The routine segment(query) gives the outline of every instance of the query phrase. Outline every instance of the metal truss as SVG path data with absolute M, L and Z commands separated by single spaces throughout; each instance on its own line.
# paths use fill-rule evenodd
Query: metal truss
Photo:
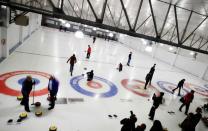
M 205 54 L 208 54 L 208 38 L 204 38 L 199 35 L 197 40 L 193 39 L 197 36 L 196 31 L 207 19 L 208 16 L 201 14 L 197 12 L 180 7 L 171 3 L 165 2 L 161 0 L 156 1 L 161 2 L 168 6 L 168 9 L 166 13 L 165 18 L 162 23 L 162 27 L 158 31 L 158 27 L 155 14 L 152 3 L 152 0 L 148 0 L 151 13 L 146 19 L 142 20 L 141 24 L 138 26 L 138 20 L 140 16 L 140 12 L 141 12 L 144 0 L 140 0 L 139 7 L 138 5 L 137 13 L 132 26 L 128 15 L 128 11 L 125 6 L 123 0 L 120 0 L 120 4 L 123 9 L 116 11 L 121 15 L 116 16 L 120 18 L 115 19 L 110 8 L 110 4 L 108 0 L 104 0 L 102 7 L 102 12 L 98 15 L 90 0 L 83 0 L 80 8 L 79 9 L 79 13 L 74 9 L 74 5 L 71 2 L 71 0 L 66 0 L 69 1 L 64 3 L 64 0 L 61 0 L 61 7 L 56 8 L 51 0 L 47 0 L 50 4 L 53 10 L 47 10 L 43 8 L 45 7 L 40 8 L 20 3 L 16 3 L 9 0 L 0 0 L 0 5 L 9 6 L 11 9 L 20 10 L 24 12 L 32 12 L 66 20 L 79 23 L 104 29 L 116 32 L 125 34 L 136 37 L 142 38 L 160 43 L 163 43 L 168 45 L 177 47 Z M 179 26 L 177 10 L 179 8 L 190 12 L 185 27 L 182 32 L 179 32 Z M 187 30 L 190 25 L 192 16 L 194 14 L 199 15 L 205 18 L 188 34 Z M 165 27 L 171 7 L 174 7 L 175 21 L 173 25 L 171 25 L 170 29 L 165 31 Z M 152 28 L 153 32 L 151 30 L 151 33 L 145 34 L 145 32 L 141 33 L 138 33 L 140 29 L 144 26 L 147 21 L 152 19 L 153 24 L 154 28 Z M 123 29 L 121 24 L 121 20 L 124 15 L 128 25 L 128 29 Z M 72 8 L 73 15 L 63 13 L 63 7 Z M 91 16 L 95 18 L 95 21 L 88 19 L 89 11 L 90 9 L 92 12 Z M 111 23 L 109 24 L 103 24 L 104 17 Z M 83 7 L 84 3 L 88 5 L 88 9 L 84 10 Z M 85 10 L 86 18 L 82 15 Z M 109 17 L 106 13 L 107 9 L 109 12 Z M 63 6 L 68 2 L 69 6 Z M 173 42 L 175 38 L 177 38 L 177 42 Z M 170 35 L 167 37 L 163 37 L 168 34 Z M 108 17 L 112 18 L 111 22 Z M 151 36 L 152 33 L 156 36 Z M 191 42 L 188 45 L 187 42 Z M 196 47 L 196 43 L 199 45 Z M 205 47 L 207 49 L 201 49 Z M 62 12 L 59 11 L 62 10 Z M 186 46 L 185 44 L 186 41 Z
M 25 11 L 19 12 L 18 11 L 14 9 L 10 9 L 9 12 L 10 15 L 9 20 L 9 24 L 11 24 L 15 22 L 15 20 L 18 16 L 22 16 L 23 14 L 23 16 L 27 14 L 29 12 Z

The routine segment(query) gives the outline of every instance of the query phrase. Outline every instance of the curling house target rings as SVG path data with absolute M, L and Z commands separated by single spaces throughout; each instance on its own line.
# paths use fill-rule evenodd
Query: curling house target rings
M 196 93 L 201 95 L 204 96 L 208 97 L 208 94 L 207 89 L 197 85 L 189 83 L 185 83 L 185 85 L 184 86 L 190 90 L 194 90 L 195 92 Z
M 147 92 L 148 88 L 154 89 L 153 90 L 156 92 L 154 93 L 159 93 L 159 90 L 155 88 L 155 87 L 151 85 L 152 86 L 148 86 L 146 90 L 141 88 L 145 87 L 144 86 L 145 82 L 144 82 L 140 80 L 132 79 L 134 80 L 124 79 L 121 81 L 121 83 L 123 86 L 123 87 L 132 92 L 140 96 L 145 97 L 151 97 L 152 94 L 148 94 L 148 90 Z M 129 83 L 133 82 L 140 83 L 138 84 L 131 84 Z
M 21 75 L 39 75 L 44 77 L 48 79 L 49 79 L 50 75 L 50 74 L 45 73 L 36 71 L 13 71 L 15 72 L 10 72 L 3 74 L 0 75 L 0 93 L 7 95 L 13 96 L 17 96 L 21 95 L 21 87 L 20 90 L 17 90 L 9 88 L 6 84 L 6 82 L 8 79 L 14 77 L 12 76 Z M 36 95 L 34 96 L 40 96 L 48 94 L 48 90 L 47 87 L 45 88 L 40 90 L 36 90 L 34 94 Z M 32 91 L 31 94 L 30 96 L 32 96 Z
M 94 78 L 92 79 L 97 80 L 104 82 L 106 84 L 110 87 L 110 90 L 108 92 L 100 93 L 95 93 L 84 89 L 79 85 L 79 81 L 84 79 L 85 78 L 81 75 L 82 76 L 77 76 L 72 78 L 70 82 L 70 84 L 72 87 L 74 89 L 80 93 L 85 95 L 93 97 L 97 96 L 107 98 L 107 97 L 111 97 L 117 94 L 118 90 L 117 92 L 117 88 L 116 85 L 115 85 L 111 82 L 103 78 L 95 76 L 94 77 Z M 97 81 L 96 84 L 98 83 Z M 96 87 L 98 87 L 97 85 Z
M 160 88 L 167 92 L 171 94 L 173 94 L 172 90 L 177 87 L 177 85 L 169 82 L 163 81 L 158 81 L 157 84 Z M 183 87 L 183 88 L 180 89 L 184 91 L 187 93 L 190 92 L 188 90 Z

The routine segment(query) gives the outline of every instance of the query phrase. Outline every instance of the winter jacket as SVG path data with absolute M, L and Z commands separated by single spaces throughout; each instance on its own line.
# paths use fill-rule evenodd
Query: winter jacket
M 52 80 L 53 79 L 49 79 L 48 89 L 51 93 L 56 94 L 57 94 L 58 90 L 59 83 L 57 79 L 55 78 Z M 52 89 L 49 88 L 50 81 L 52 81 L 52 85 Z
M 203 116 L 199 113 L 195 114 L 194 113 L 193 119 L 192 123 L 193 121 L 193 128 L 195 131 L 195 128 L 199 122 L 202 117 Z
M 151 79 L 151 75 L 148 73 L 146 76 L 145 80 L 148 81 Z
M 22 88 L 21 91 L 23 95 L 29 96 L 30 93 L 32 89 L 32 85 L 36 84 L 35 83 L 35 81 L 29 81 L 26 79 L 25 79 L 22 84 Z
M 91 47 L 88 47 L 88 53 L 91 53 Z
M 156 97 L 155 93 L 152 98 L 153 102 L 153 106 L 154 104 L 155 108 L 158 108 L 159 105 L 163 103 L 162 102 L 163 96 Z
M 178 87 L 183 87 L 184 81 L 182 80 L 178 83 Z
M 131 59 L 132 54 L 129 54 L 129 59 Z
M 150 72 L 153 76 L 155 69 L 154 65 L 153 67 L 151 67 L 149 74 Z
M 190 92 L 191 93 L 188 93 L 184 96 L 185 100 L 186 105 L 187 104 L 191 103 L 194 97 L 194 95 Z
M 74 65 L 75 62 L 76 64 L 76 57 L 75 56 L 71 56 L 69 60 L 70 60 L 70 64 L 73 65 Z M 68 61 L 67 60 L 67 62 L 68 62 Z

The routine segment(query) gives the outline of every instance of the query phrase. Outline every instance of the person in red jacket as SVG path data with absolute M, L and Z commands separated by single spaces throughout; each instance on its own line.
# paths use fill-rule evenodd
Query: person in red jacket
M 85 57 L 89 59 L 91 53 L 91 49 L 90 45 L 88 45 L 87 56 Z
M 192 91 L 188 93 L 184 96 L 185 102 L 180 106 L 179 111 L 182 111 L 182 109 L 185 105 L 186 107 L 185 114 L 187 115 L 191 101 L 192 102 L 194 98 L 194 90 L 190 90 Z

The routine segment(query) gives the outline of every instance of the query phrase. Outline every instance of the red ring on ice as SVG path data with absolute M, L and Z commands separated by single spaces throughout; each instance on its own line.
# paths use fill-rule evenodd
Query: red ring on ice
M 45 73 L 36 71 L 17 71 L 13 72 L 10 72 L 3 74 L 0 75 L 0 93 L 11 96 L 17 96 L 22 95 L 21 91 L 12 89 L 7 86 L 6 84 L 6 80 L 14 76 L 19 75 L 26 74 L 30 75 L 33 74 L 42 76 L 48 78 L 50 78 L 50 74 Z M 36 90 L 34 93 L 34 96 L 40 96 L 48 94 L 49 92 L 47 88 L 47 87 L 45 88 L 40 90 Z M 31 97 L 33 93 L 33 92 L 32 90 L 30 94 Z
M 208 97 L 207 89 L 202 87 L 201 86 L 189 83 L 184 83 L 184 86 L 188 89 L 193 90 L 197 93 L 203 96 L 204 96 Z
M 139 83 L 142 83 L 143 86 L 145 83 L 144 81 L 138 80 L 132 79 L 134 80 L 124 79 L 121 81 L 121 83 L 123 86 L 123 87 L 132 92 L 140 96 L 145 97 L 151 97 L 151 95 L 146 93 L 145 93 L 144 89 L 141 89 L 140 84 L 134 85 L 129 85 L 128 83 L 132 81 Z M 152 85 L 146 88 L 150 88 L 153 89 L 156 94 L 158 94 L 160 91 L 153 86 Z M 140 89 L 142 91 L 134 90 L 136 89 Z
M 86 83 L 88 84 L 87 85 L 92 88 L 97 89 L 102 88 L 102 85 L 99 83 L 94 81 L 90 81 Z

